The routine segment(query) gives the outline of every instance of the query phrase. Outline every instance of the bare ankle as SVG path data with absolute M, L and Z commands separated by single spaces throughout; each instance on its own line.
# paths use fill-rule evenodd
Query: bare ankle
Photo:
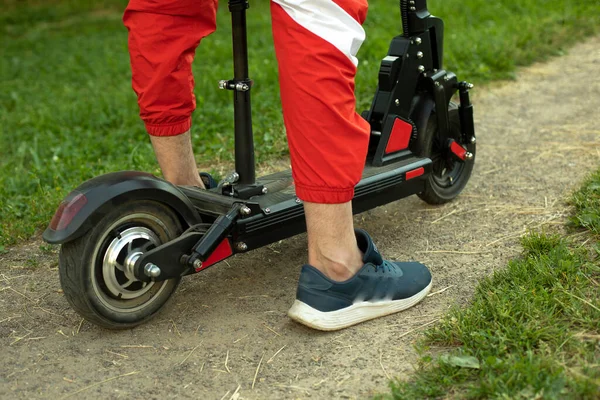
M 333 249 L 330 251 L 321 251 L 316 254 L 310 254 L 313 252 L 309 252 L 309 264 L 313 266 L 323 273 L 332 280 L 339 281 L 344 281 L 353 277 L 363 265 L 362 258 L 362 254 L 356 246 L 355 248 L 345 249 Z

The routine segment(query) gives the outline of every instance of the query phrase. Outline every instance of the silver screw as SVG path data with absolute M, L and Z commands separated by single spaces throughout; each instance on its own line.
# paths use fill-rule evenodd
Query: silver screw
M 263 194 L 267 194 L 268 193 L 268 189 L 267 187 L 263 187 L 262 192 Z
M 202 267 L 202 261 L 198 259 L 193 262 L 193 267 L 196 269 L 198 269 Z
M 230 173 L 225 177 L 224 181 L 230 183 L 234 183 L 238 181 L 239 179 L 239 174 L 236 172 L 234 171 Z
M 411 12 L 412 11 L 415 11 L 417 9 L 414 7 L 410 7 Z
M 243 242 L 237 242 L 235 246 L 238 251 L 246 251 L 248 248 L 247 244 Z
M 449 81 L 450 79 L 446 74 L 444 77 L 444 81 Z
M 418 59 L 424 58 L 423 57 L 423 52 L 419 51 L 416 55 Z
M 423 65 L 419 65 L 418 67 L 418 71 L 421 72 L 421 73 L 425 71 L 425 67 Z
M 295 202 L 299 204 L 301 203 L 301 199 L 300 199 L 297 197 L 296 196 Z
M 435 84 L 436 87 L 439 87 L 440 86 L 440 82 L 436 81 Z
M 415 2 L 414 0 L 410 0 L 409 2 L 412 6 L 413 4 L 414 6 Z
M 467 89 L 472 89 L 474 86 L 472 83 L 467 83 Z
M 265 208 L 265 210 L 264 210 L 266 214 L 269 214 L 271 212 L 270 208 Z
M 400 105 L 400 103 L 399 99 L 395 99 L 395 105 L 398 106 Z
M 148 277 L 154 278 L 158 277 L 161 273 L 161 272 L 160 268 L 156 265 L 152 263 L 147 263 L 144 268 L 144 271 L 145 275 L 150 276 Z
M 422 43 L 422 39 L 418 37 L 415 39 L 415 43 L 418 45 Z
M 475 144 L 476 142 L 476 137 L 474 136 L 472 137 L 470 142 L 472 143 L 470 144 Z
M 220 80 L 219 83 L 219 89 L 226 89 L 228 84 L 228 81 L 226 80 Z
M 466 160 L 472 160 L 473 158 L 473 154 L 470 152 L 466 152 L 465 157 Z
M 251 209 L 249 207 L 245 206 L 244 206 L 240 209 L 240 213 L 245 216 L 250 215 L 251 213 Z

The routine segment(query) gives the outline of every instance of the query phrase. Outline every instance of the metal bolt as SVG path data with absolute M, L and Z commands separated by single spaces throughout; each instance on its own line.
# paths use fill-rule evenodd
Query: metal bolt
M 264 211 L 267 215 L 268 214 L 271 212 L 270 208 L 265 208 Z
M 439 87 L 440 86 L 440 82 L 436 81 L 435 84 L 436 87 Z
M 419 51 L 418 51 L 416 55 L 418 59 L 424 58 L 423 57 L 423 52 Z
M 452 186 L 454 180 L 452 176 L 449 176 L 449 182 Z
M 249 207 L 245 206 L 244 206 L 240 209 L 240 213 L 245 216 L 250 215 L 251 213 L 251 209 Z
M 412 6 L 413 4 L 414 6 L 415 2 L 414 0 L 410 0 L 409 2 Z
M 467 89 L 471 89 L 475 86 L 471 83 L 467 83 L 466 85 Z
M 418 67 L 418 71 L 421 72 L 421 73 L 425 71 L 425 67 L 423 65 L 419 65 Z
M 196 269 L 200 269 L 202 266 L 202 261 L 198 259 L 193 262 L 193 267 Z
M 239 179 L 239 174 L 236 172 L 234 171 L 230 173 L 225 177 L 224 181 L 230 183 L 234 183 L 238 181 Z
M 262 192 L 263 194 L 267 194 L 268 193 L 268 189 L 267 187 L 263 187 Z
M 415 39 L 415 43 L 418 45 L 422 43 L 422 39 L 418 37 Z
M 399 106 L 400 104 L 400 100 L 399 99 L 395 99 L 395 102 L 394 102 L 396 106 Z
M 228 85 L 228 81 L 226 80 L 220 80 L 219 83 L 219 89 L 226 89 Z
M 448 75 L 445 75 L 443 79 L 445 80 L 443 81 L 449 81 L 450 79 Z
M 302 202 L 301 199 L 300 199 L 297 197 L 296 196 L 295 202 L 299 204 Z
M 150 276 L 148 277 L 154 278 L 158 277 L 161 273 L 161 272 L 160 268 L 156 265 L 152 263 L 147 263 L 144 268 L 144 271 L 145 275 Z
M 470 142 L 472 143 L 470 144 L 475 144 L 476 142 L 476 137 L 474 136 L 472 137 Z
M 466 152 L 465 157 L 466 160 L 472 160 L 473 158 L 473 154 L 470 152 Z
M 250 86 L 245 83 L 238 83 L 235 85 L 235 89 L 238 91 L 248 91 Z
M 236 249 L 239 251 L 246 251 L 248 248 L 247 244 L 243 242 L 237 242 L 235 245 Z
M 414 7 L 410 7 L 411 12 L 412 11 L 415 11 L 417 9 Z

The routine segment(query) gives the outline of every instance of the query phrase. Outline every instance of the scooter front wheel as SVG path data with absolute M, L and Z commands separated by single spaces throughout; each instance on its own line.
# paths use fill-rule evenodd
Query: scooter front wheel
M 451 201 L 461 193 L 470 178 L 474 166 L 476 151 L 476 143 L 461 143 L 461 125 L 457 105 L 451 102 L 448 109 L 449 127 L 449 137 L 441 139 L 437 133 L 437 119 L 434 111 L 430 117 L 426 134 L 422 136 L 418 147 L 420 156 L 431 157 L 433 164 L 432 172 L 427 179 L 424 191 L 417 195 L 426 203 L 436 205 Z M 458 161 L 446 150 L 447 139 L 453 139 L 466 148 L 472 155 L 472 159 L 464 161 Z
M 68 302 L 85 319 L 104 328 L 115 329 L 131 328 L 144 322 L 153 317 L 169 299 L 179 284 L 180 278 L 157 282 L 143 282 L 136 279 L 133 273 L 133 267 L 138 258 L 144 253 L 180 235 L 182 228 L 176 214 L 168 207 L 160 203 L 152 201 L 137 201 L 126 203 L 116 207 L 82 237 L 62 245 L 59 257 L 59 273 L 61 285 Z

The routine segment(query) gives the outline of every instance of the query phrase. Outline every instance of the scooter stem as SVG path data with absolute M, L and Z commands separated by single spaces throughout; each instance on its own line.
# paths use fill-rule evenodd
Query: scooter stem
M 251 93 L 252 82 L 249 78 L 246 13 L 249 6 L 248 0 L 228 0 L 229 8 L 232 15 L 232 31 L 234 74 L 234 80 L 229 82 L 229 89 L 234 90 L 235 165 L 236 171 L 239 176 L 237 183 L 244 185 L 251 185 L 255 183 L 255 165 L 251 110 Z

